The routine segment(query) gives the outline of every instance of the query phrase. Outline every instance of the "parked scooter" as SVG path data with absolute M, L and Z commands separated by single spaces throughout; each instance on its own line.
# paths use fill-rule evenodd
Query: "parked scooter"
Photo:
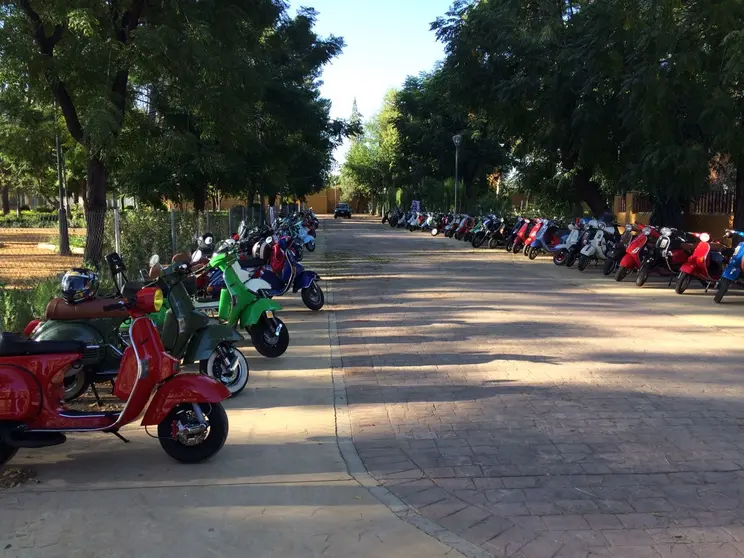
M 540 231 L 544 225 L 546 220 L 541 218 L 533 219 L 533 225 L 527 238 L 525 239 L 523 251 L 525 256 L 529 258 L 532 243 L 536 238 Z
M 560 266 L 566 265 L 568 255 L 572 250 L 574 246 L 578 245 L 580 239 L 583 232 L 583 228 L 585 223 L 585 219 L 577 219 L 576 222 L 568 225 L 569 232 L 564 241 L 562 241 L 560 245 L 555 246 L 554 251 L 553 261 L 555 265 Z
M 83 366 L 85 344 L 78 341 L 30 341 L 9 333 L 0 334 L 0 386 L 5 386 L 0 391 L 0 465 L 12 458 L 19 448 L 37 448 L 62 444 L 66 441 L 65 432 L 107 432 L 127 441 L 119 432 L 122 427 L 133 422 L 142 415 L 141 426 L 157 426 L 157 437 L 164 451 L 173 458 L 184 463 L 201 462 L 215 455 L 223 446 L 228 434 L 228 418 L 221 403 L 231 395 L 215 378 L 180 372 L 177 360 L 166 352 L 157 330 L 146 314 L 159 310 L 164 297 L 160 289 L 130 284 L 124 288 L 122 301 L 107 301 L 100 310 L 118 313 L 126 312 L 133 319 L 129 331 L 130 346 L 126 348 L 122 356 L 114 391 L 116 397 L 126 402 L 122 411 L 79 411 L 68 409 L 63 403 L 62 378 L 72 369 Z
M 607 259 L 608 246 L 609 242 L 616 242 L 620 239 L 615 227 L 607 224 L 602 221 L 595 221 L 594 222 L 597 228 L 594 233 L 590 242 L 582 248 L 579 257 L 577 267 L 579 271 L 584 271 L 592 261 L 597 262 Z
M 525 248 L 528 254 L 529 259 L 533 260 L 541 253 L 555 254 L 563 249 L 559 247 L 564 245 L 568 238 L 569 231 L 562 229 L 553 221 L 546 219 L 534 239 L 530 244 L 529 248 Z
M 494 249 L 506 242 L 508 235 L 513 228 L 513 224 L 509 223 L 502 217 L 497 219 L 492 220 L 489 225 L 484 244 L 487 244 L 489 249 Z
M 651 272 L 655 270 L 664 275 L 669 275 L 669 287 L 679 273 L 681 268 L 688 260 L 693 251 L 698 238 L 693 235 L 687 235 L 673 228 L 663 227 L 654 247 L 643 260 L 636 279 L 636 285 L 642 287 L 646 282 Z
M 699 236 L 700 241 L 686 263 L 682 265 L 677 280 L 675 291 L 679 294 L 683 294 L 689 286 L 693 278 L 698 279 L 705 288 L 706 293 L 713 286 L 717 285 L 726 266 L 726 257 L 729 251 L 719 242 L 710 242 L 710 235 L 702 232 Z
M 627 251 L 628 246 L 632 242 L 634 229 L 633 224 L 626 224 L 624 227 L 624 231 L 619 241 L 612 244 L 608 250 L 608 255 L 603 268 L 603 275 L 608 276 L 616 271 Z
M 511 240 L 506 245 L 506 250 L 511 252 L 517 255 L 523 248 L 526 240 L 532 223 L 531 219 L 523 218 L 520 225 L 518 220 L 518 227 Z
M 660 235 L 659 231 L 654 227 L 649 225 L 637 224 L 638 233 L 628 246 L 624 255 L 615 273 L 615 281 L 621 282 L 632 272 L 640 269 L 643 262 L 647 257 Z
M 726 267 L 720 280 L 714 300 L 717 303 L 721 303 L 732 284 L 744 284 L 742 277 L 742 270 L 744 267 L 744 242 L 740 241 L 734 250 L 733 254 Z M 737 236 L 744 240 L 744 231 L 740 231 L 729 229 L 726 232 L 726 236 L 730 238 Z

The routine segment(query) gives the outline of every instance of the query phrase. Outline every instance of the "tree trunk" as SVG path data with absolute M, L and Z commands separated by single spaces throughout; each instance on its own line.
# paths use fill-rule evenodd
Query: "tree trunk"
M 2 188 L 2 211 L 3 215 L 7 215 L 10 211 L 9 192 L 9 186 L 5 184 Z
M 90 155 L 88 163 L 87 181 L 84 202 L 85 213 L 87 225 L 87 234 L 84 255 L 84 261 L 98 267 L 102 260 L 105 227 L 106 201 L 106 193 L 108 172 L 103 161 L 96 155 Z
M 744 160 L 737 163 L 736 170 L 736 181 L 735 202 L 734 225 L 734 229 L 741 231 L 744 230 Z
M 204 188 L 198 188 L 194 193 L 194 197 L 193 201 L 194 205 L 194 210 L 198 213 L 202 213 L 205 211 L 206 201 L 206 193 Z
M 600 217 L 608 210 L 608 206 L 599 189 L 599 185 L 595 182 L 591 180 L 591 170 L 580 168 L 574 176 L 574 185 L 579 198 L 587 204 L 595 217 Z

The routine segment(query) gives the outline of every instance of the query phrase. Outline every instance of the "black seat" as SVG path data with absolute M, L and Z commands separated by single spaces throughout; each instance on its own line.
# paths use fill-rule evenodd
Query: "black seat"
M 240 265 L 242 269 L 246 269 L 260 267 L 266 264 L 265 263 L 264 260 L 256 258 L 246 258 L 238 260 Z
M 85 349 L 85 344 L 77 341 L 32 341 L 25 339 L 19 335 L 11 333 L 2 333 L 0 336 L 0 356 L 20 356 L 71 353 L 82 353 Z

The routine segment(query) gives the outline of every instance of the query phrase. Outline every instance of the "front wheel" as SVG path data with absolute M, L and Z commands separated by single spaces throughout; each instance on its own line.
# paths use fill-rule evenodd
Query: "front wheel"
M 537 249 L 533 247 L 533 249 L 532 247 L 528 256 L 530 260 L 534 260 L 537 257 L 538 253 L 538 249 Z
M 615 274 L 615 279 L 617 282 L 621 282 L 626 278 L 630 271 L 628 267 L 619 266 L 616 271 Z
M 438 228 L 434 228 L 430 230 L 432 236 L 438 236 L 439 232 L 439 230 Z
M 498 241 L 495 237 L 491 237 L 493 238 L 489 239 L 488 246 L 489 249 L 496 249 L 498 246 Z
M 603 273 L 605 276 L 609 276 L 615 269 L 616 264 L 618 263 L 613 259 L 609 258 L 605 261 L 603 268 Z
M 645 263 L 641 265 L 636 281 L 636 285 L 639 287 L 643 287 L 648 279 L 650 271 L 650 266 Z
M 278 335 L 272 324 L 269 323 L 267 318 L 263 316 L 258 323 L 255 324 L 248 329 L 250 335 L 254 346 L 259 353 L 268 358 L 278 358 L 285 352 L 289 344 L 289 336 L 288 329 L 280 319 L 274 318 L 279 330 Z
M 472 242 L 472 246 L 475 248 L 480 248 L 483 244 L 485 241 L 486 236 L 484 232 L 479 232 L 473 236 Z
M 521 251 L 522 245 L 521 243 L 515 242 L 513 245 L 511 250 L 513 254 L 517 254 Z
M 719 283 L 717 291 L 714 297 L 714 301 L 720 304 L 725 296 L 732 282 L 731 280 L 723 277 Z
M 682 294 L 686 291 L 690 284 L 692 276 L 682 271 L 678 276 L 676 285 L 675 290 L 677 294 Z
M 562 249 L 554 254 L 553 259 L 553 263 L 558 266 L 562 266 L 566 264 L 567 256 L 567 250 Z
M 216 379 L 222 383 L 230 392 L 232 397 L 238 394 L 246 387 L 249 376 L 249 367 L 247 361 L 241 351 L 230 344 L 225 343 L 215 349 L 207 359 L 200 361 L 200 372 L 205 375 Z
M 315 241 L 310 241 L 305 244 L 305 248 L 310 252 L 314 252 L 316 248 L 316 244 Z
M 309 287 L 302 289 L 301 293 L 301 297 L 304 303 L 310 310 L 318 311 L 324 306 L 324 293 L 318 284 L 314 280 Z
M 207 460 L 220 451 L 226 441 L 229 428 L 227 415 L 221 403 L 199 403 L 189 404 L 185 403 L 174 407 L 166 417 L 158 426 L 158 438 L 163 449 L 172 458 L 183 463 L 197 463 Z
M 505 249 L 507 252 L 511 252 L 513 248 L 514 244 L 511 242 L 507 242 L 505 245 Z
M 576 261 L 576 254 L 572 253 L 569 253 L 566 257 L 565 266 L 569 268 L 573 266 Z
M 578 263 L 577 267 L 580 272 L 583 272 L 588 266 L 590 262 L 590 258 L 583 254 L 579 256 Z

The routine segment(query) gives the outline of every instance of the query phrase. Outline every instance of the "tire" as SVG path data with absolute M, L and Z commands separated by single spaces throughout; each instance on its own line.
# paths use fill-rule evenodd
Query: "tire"
M 640 269 L 636 281 L 636 285 L 639 287 L 643 287 L 647 281 L 650 271 L 650 266 L 643 264 Z
M 338 219 L 338 215 L 334 215 L 334 219 Z
M 458 232 L 454 234 L 454 238 L 459 241 L 462 240 L 462 235 Z
M 507 252 L 511 252 L 513 248 L 513 243 L 509 242 L 508 241 L 505 245 L 505 249 Z
M 262 316 L 261 320 L 249 329 L 249 333 L 253 344 L 259 354 L 268 358 L 278 358 L 285 352 L 289 344 L 289 334 L 287 328 L 280 319 L 275 318 L 278 323 L 282 325 L 279 337 L 273 343 L 268 339 L 268 335 L 275 339 L 276 336 L 270 333 L 270 329 L 265 316 Z
M 535 260 L 538 254 L 538 249 L 537 249 L 533 247 L 530 250 L 529 254 L 528 256 L 530 260 Z
M 730 279 L 722 278 L 719 283 L 717 291 L 714 297 L 714 301 L 719 304 L 721 303 L 727 292 L 732 282 Z
M 590 258 L 586 256 L 582 254 L 583 255 L 580 255 L 578 259 L 578 263 L 577 267 L 580 272 L 583 272 L 588 266 L 590 262 Z
M 216 379 L 222 383 L 230 392 L 232 397 L 238 394 L 246 387 L 249 377 L 249 367 L 247 361 L 241 351 L 230 344 L 226 344 L 224 348 L 230 352 L 230 356 L 237 358 L 239 362 L 239 369 L 235 372 L 229 371 L 223 372 L 225 365 L 220 354 L 217 350 L 213 351 L 209 358 L 204 360 L 200 361 L 200 372 L 205 375 Z
M 212 457 L 221 450 L 227 438 L 229 428 L 228 417 L 221 403 L 198 403 L 209 423 L 209 428 L 206 438 L 196 445 L 188 446 L 175 439 L 172 435 L 178 421 L 191 411 L 190 415 L 194 414 L 191 404 L 181 404 L 174 408 L 158 426 L 158 438 L 163 449 L 169 456 L 178 461 L 191 464 L 204 461 Z
M 622 282 L 627 276 L 630 272 L 630 270 L 629 269 L 625 267 L 619 266 L 616 271 L 615 274 L 615 280 L 618 282 Z
M 80 368 L 75 374 L 69 377 L 65 377 L 64 382 L 64 397 L 65 401 L 71 401 L 76 399 L 86 392 L 90 384 L 89 378 L 85 368 Z
M 396 228 L 397 224 L 395 222 L 391 221 L 390 220 L 389 224 L 391 228 Z
M 558 266 L 562 266 L 566 265 L 566 262 L 568 253 L 566 249 L 562 249 L 555 253 L 553 259 L 553 263 Z
M 571 268 L 575 263 L 577 258 L 577 254 L 569 253 L 566 258 L 566 262 L 565 263 L 566 267 Z
M 479 248 L 483 246 L 484 242 L 485 242 L 486 234 L 482 232 L 480 232 L 473 236 L 472 242 L 472 246 L 475 248 Z
M 439 232 L 439 229 L 437 228 L 432 228 L 430 232 L 433 237 L 434 237 L 438 236 Z
M 324 294 L 321 288 L 314 280 L 308 288 L 302 289 L 301 294 L 302 299 L 307 308 L 313 311 L 319 311 L 324 306 Z
M 516 241 L 513 245 L 511 250 L 513 254 L 517 254 L 521 251 L 522 245 L 521 243 L 516 243 Z
M 692 279 L 692 276 L 686 273 L 682 272 L 678 276 L 674 291 L 678 294 L 682 294 L 686 291 L 689 286 Z
M 491 238 L 490 240 L 489 238 L 488 247 L 490 249 L 496 249 L 498 246 L 498 240 L 495 238 Z
M 605 262 L 603 268 L 603 275 L 608 276 L 615 270 L 617 263 L 614 259 L 610 259 L 608 258 Z
M 309 241 L 309 242 L 305 244 L 305 248 L 310 252 L 314 252 L 316 248 L 316 244 L 315 241 Z

